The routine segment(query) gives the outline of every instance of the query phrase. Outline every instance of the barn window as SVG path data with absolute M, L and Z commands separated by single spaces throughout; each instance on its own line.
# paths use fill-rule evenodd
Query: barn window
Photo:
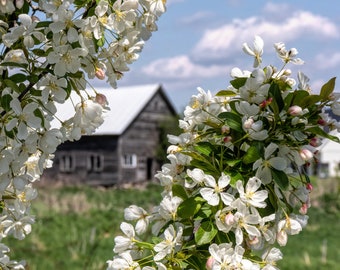
M 99 154 L 91 154 L 88 156 L 87 163 L 87 168 L 89 172 L 101 172 L 103 169 L 104 162 L 103 161 L 103 156 Z
M 69 154 L 64 154 L 66 155 L 62 155 L 60 158 L 59 168 L 61 172 L 65 172 L 65 173 L 69 172 L 73 172 L 75 168 L 75 162 L 73 156 Z
M 126 154 L 124 155 L 123 156 L 123 166 L 125 167 L 129 167 L 133 168 L 137 166 L 137 155 L 135 154 Z

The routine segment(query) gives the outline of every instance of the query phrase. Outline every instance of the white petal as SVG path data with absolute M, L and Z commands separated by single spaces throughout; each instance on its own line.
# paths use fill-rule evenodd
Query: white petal
M 254 48 L 255 52 L 256 52 L 260 55 L 262 55 L 263 52 L 264 42 L 261 37 L 260 37 L 256 35 L 254 39 Z
M 219 196 L 215 193 L 213 189 L 209 188 L 202 188 L 200 191 L 200 193 L 205 200 L 207 200 L 208 204 L 214 206 L 218 205 L 219 201 Z
M 261 181 L 257 177 L 253 177 L 249 179 L 246 185 L 246 191 L 247 193 L 250 192 L 252 193 L 256 191 L 261 185 Z
M 229 185 L 230 181 L 230 179 L 231 179 L 229 175 L 224 175 L 226 174 L 222 173 L 222 176 L 219 178 L 218 183 L 219 188 L 222 189 Z
M 205 185 L 209 187 L 215 188 L 216 186 L 216 180 L 210 175 L 206 175 L 204 179 Z
M 244 194 L 244 190 L 243 183 L 241 180 L 238 180 L 236 183 L 236 187 L 240 195 L 243 195 Z
M 274 157 L 269 160 L 269 164 L 275 169 L 277 170 L 281 170 L 281 171 L 285 169 L 287 166 L 287 162 L 284 158 L 278 157 Z
M 30 16 L 26 14 L 21 14 L 18 16 L 22 24 L 26 26 L 30 26 L 32 22 L 31 16 Z
M 242 49 L 243 47 L 243 51 L 249 55 L 254 56 L 255 56 L 255 54 L 253 50 L 249 47 L 247 43 L 244 43 Z
M 240 227 L 237 227 L 235 231 L 236 243 L 236 245 L 241 245 L 243 241 L 243 233 Z
M 230 194 L 226 193 L 221 193 L 221 198 L 224 204 L 227 206 L 232 205 L 230 204 L 234 201 L 234 197 Z
M 245 225 L 244 227 L 248 234 L 254 236 L 260 237 L 261 235 L 260 231 L 254 226 L 250 225 Z
M 72 27 L 72 28 L 69 29 L 67 33 L 67 38 L 70 43 L 72 43 L 78 41 L 79 37 L 78 39 L 78 33 L 76 29 Z
M 274 152 L 278 147 L 278 145 L 274 143 L 271 143 L 266 147 L 265 152 L 265 159 L 268 159 Z
M 120 228 L 126 236 L 130 237 L 134 237 L 135 235 L 134 227 L 130 224 L 125 222 L 122 222 L 120 226 Z

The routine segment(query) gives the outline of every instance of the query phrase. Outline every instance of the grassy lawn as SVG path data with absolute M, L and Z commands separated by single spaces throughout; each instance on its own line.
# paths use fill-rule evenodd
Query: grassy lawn
M 71 270 L 97 270 L 106 269 L 106 260 L 111 259 L 113 255 L 113 240 L 115 235 L 119 230 L 119 226 L 123 218 L 123 209 L 131 204 L 135 204 L 149 209 L 160 202 L 160 187 L 152 185 L 144 189 L 125 189 L 121 190 L 113 189 L 102 189 L 85 187 L 39 188 L 39 197 L 33 204 L 33 212 L 36 216 L 36 224 L 34 224 L 32 233 L 23 241 L 6 239 L 12 251 L 11 259 L 26 259 L 30 270 L 60 269 Z M 340 198 L 334 194 L 319 196 L 318 207 L 310 209 L 310 220 L 308 226 L 301 234 L 289 238 L 287 246 L 282 249 L 284 253 L 284 259 L 279 265 L 280 269 L 286 270 L 290 269 L 334 270 L 339 269 L 340 251 L 339 247 L 340 239 Z

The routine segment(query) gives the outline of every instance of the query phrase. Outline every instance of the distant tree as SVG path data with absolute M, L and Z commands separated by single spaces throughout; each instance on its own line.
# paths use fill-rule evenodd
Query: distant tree
M 181 116 L 177 115 L 175 116 L 171 116 L 167 117 L 162 121 L 160 123 L 159 144 L 157 148 L 156 154 L 157 160 L 160 164 L 167 162 L 167 149 L 170 144 L 168 139 L 168 135 L 175 135 L 177 136 L 182 133 L 182 130 L 178 127 L 178 122 Z

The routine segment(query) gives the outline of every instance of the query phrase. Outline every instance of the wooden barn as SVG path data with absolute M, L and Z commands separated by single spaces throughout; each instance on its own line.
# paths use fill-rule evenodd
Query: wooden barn
M 104 122 L 93 135 L 82 137 L 79 141 L 62 143 L 56 150 L 53 167 L 44 171 L 42 178 L 42 184 L 52 181 L 67 184 L 81 184 L 110 186 L 131 183 L 139 183 L 153 180 L 155 174 L 161 165 L 157 159 L 156 151 L 160 141 L 160 123 L 168 118 L 176 116 L 176 111 L 167 97 L 161 85 L 144 85 L 140 86 L 122 87 L 118 89 L 97 89 L 106 96 L 109 103 L 110 111 L 106 114 Z M 66 105 L 60 112 L 66 116 L 69 110 Z M 73 114 L 69 113 L 65 119 Z

